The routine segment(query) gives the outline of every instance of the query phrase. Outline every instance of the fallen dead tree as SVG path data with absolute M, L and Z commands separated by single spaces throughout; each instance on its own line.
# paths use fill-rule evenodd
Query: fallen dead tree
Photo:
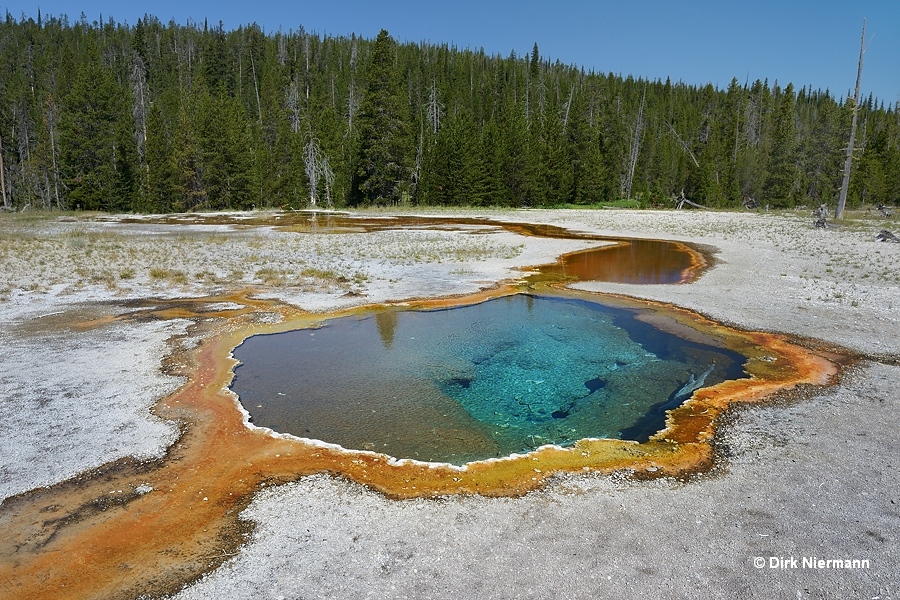
M 827 218 L 829 215 L 829 211 L 826 205 L 822 204 L 814 211 L 813 216 L 816 217 L 814 224 L 816 228 L 820 228 L 827 229 L 829 226 L 827 222 Z
M 881 230 L 875 239 L 878 241 L 887 242 L 900 243 L 900 239 L 891 232 L 887 230 Z
M 714 361 L 698 378 L 691 372 L 689 379 L 675 394 L 671 402 L 673 404 L 679 404 L 691 397 L 692 394 L 703 386 L 708 375 L 714 370 L 716 364 Z
M 706 210 L 710 210 L 709 207 L 704 206 L 689 200 L 685 196 L 683 190 L 680 195 L 673 197 L 673 201 L 677 201 L 676 210 L 682 209 L 685 204 L 693 207 L 702 209 Z

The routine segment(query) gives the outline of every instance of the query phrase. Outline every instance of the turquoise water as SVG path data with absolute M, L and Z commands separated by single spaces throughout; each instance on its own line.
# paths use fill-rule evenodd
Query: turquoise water
M 675 394 L 691 378 L 713 367 L 704 385 L 742 377 L 744 357 L 715 345 L 684 340 L 635 319 L 638 311 L 610 307 L 600 303 L 547 296 L 516 295 L 471 306 L 432 311 L 391 310 L 367 316 L 336 319 L 317 329 L 248 338 L 233 354 L 241 361 L 232 386 L 256 425 L 349 448 L 375 450 L 395 457 L 458 463 L 521 452 L 549 443 L 566 445 L 587 436 L 642 440 L 663 427 L 665 411 L 684 400 Z

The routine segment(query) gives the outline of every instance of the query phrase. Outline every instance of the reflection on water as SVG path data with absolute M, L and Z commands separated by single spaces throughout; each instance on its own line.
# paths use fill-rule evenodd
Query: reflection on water
M 520 294 L 471 306 L 433 311 L 389 309 L 369 316 L 334 319 L 318 329 L 251 337 L 233 352 L 242 363 L 236 370 L 233 387 L 256 424 L 286 433 L 336 443 L 347 448 L 376 450 L 395 457 L 459 463 L 525 451 L 547 443 L 566 445 L 585 437 L 641 439 L 662 427 L 666 406 L 693 374 L 699 375 L 715 363 L 706 385 L 743 376 L 743 356 L 717 347 L 686 341 L 635 319 L 637 311 L 611 307 L 596 302 Z
M 396 311 L 390 310 L 386 310 L 382 312 L 376 313 L 375 318 L 376 323 L 380 337 L 385 348 L 389 350 L 393 344 L 394 334 L 398 321 L 398 317 Z
M 677 242 L 658 240 L 613 238 L 569 230 L 555 225 L 519 223 L 469 217 L 397 216 L 376 217 L 351 215 L 347 213 L 320 211 L 230 213 L 194 213 L 120 219 L 124 223 L 156 223 L 172 225 L 194 225 L 273 226 L 280 230 L 303 234 L 317 234 L 321 235 L 398 230 L 421 230 L 426 229 L 464 232 L 472 235 L 490 233 L 503 230 L 526 236 L 560 239 L 572 239 L 616 242 L 615 245 L 574 253 L 563 257 L 559 264 L 541 268 L 541 273 L 555 277 L 562 275 L 569 279 L 641 284 L 685 282 L 697 275 L 704 262 L 697 251 Z M 535 275 L 534 279 L 545 279 L 543 275 Z
M 540 279 L 557 276 L 584 281 L 598 281 L 643 284 L 663 284 L 678 283 L 686 279 L 691 268 L 695 266 L 691 253 L 677 243 L 654 240 L 632 239 L 613 246 L 602 247 L 565 255 L 554 265 L 547 265 L 540 268 Z

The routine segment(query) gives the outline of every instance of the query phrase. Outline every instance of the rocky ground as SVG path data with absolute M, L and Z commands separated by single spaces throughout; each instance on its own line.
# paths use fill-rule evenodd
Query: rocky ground
M 862 357 L 834 386 L 794 399 L 733 411 L 719 435 L 717 468 L 685 480 L 634 481 L 625 474 L 558 477 L 547 489 L 519 498 L 495 499 L 475 497 L 396 501 L 329 475 L 317 475 L 261 492 L 242 515 L 257 525 L 250 542 L 223 566 L 178 594 L 177 598 L 576 598 L 599 597 L 823 598 L 892 598 L 900 586 L 900 503 L 897 384 L 900 380 L 900 245 L 874 241 L 877 231 L 897 225 L 860 214 L 828 230 L 816 230 L 809 215 L 654 211 L 510 211 L 480 214 L 503 220 L 553 224 L 596 233 L 682 240 L 716 248 L 716 265 L 692 284 L 659 286 L 583 283 L 578 287 L 675 303 L 736 326 L 795 334 L 839 346 Z M 122 456 L 159 457 L 177 434 L 177 427 L 152 416 L 150 406 L 181 383 L 158 369 L 168 340 L 187 331 L 187 320 L 121 322 L 85 330 L 70 323 L 123 312 L 133 298 L 195 296 L 250 285 L 308 310 L 328 310 L 359 303 L 471 292 L 501 279 L 520 276 L 516 267 L 547 262 L 589 243 L 524 237 L 492 229 L 476 236 L 442 229 L 325 235 L 215 224 L 122 223 L 121 219 L 6 215 L 0 217 L 0 398 L 6 417 L 0 425 L 0 498 L 57 482 Z M 839 569 L 818 559 L 869 561 L 863 568 Z

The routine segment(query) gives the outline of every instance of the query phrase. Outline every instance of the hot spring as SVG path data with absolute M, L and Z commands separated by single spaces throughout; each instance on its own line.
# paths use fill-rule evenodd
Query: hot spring
M 690 335 L 683 337 L 658 329 L 642 318 L 646 309 L 551 295 L 516 294 L 472 305 L 436 310 L 418 310 L 387 307 L 366 314 L 329 320 L 317 328 L 248 337 L 233 353 L 239 364 L 232 385 L 255 425 L 356 450 L 370 450 L 396 457 L 455 464 L 525 452 L 546 444 L 567 446 L 582 438 L 610 438 L 643 441 L 665 426 L 665 412 L 688 400 L 693 389 L 743 377 L 746 358 L 708 336 Z

